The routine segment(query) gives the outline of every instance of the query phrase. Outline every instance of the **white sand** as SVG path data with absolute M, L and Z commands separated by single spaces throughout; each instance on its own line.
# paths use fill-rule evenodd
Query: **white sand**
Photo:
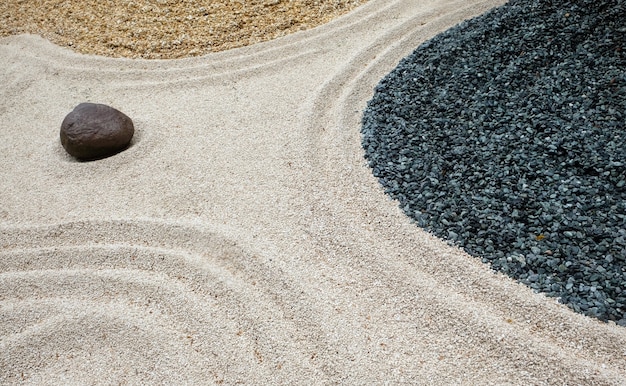
M 262 44 L 196 58 L 167 61 L 128 60 L 79 55 L 34 36 L 20 35 L 0 39 L 0 360 L 0 384 L 363 384 L 517 384 L 626 384 L 626 329 L 587 318 L 491 270 L 477 260 L 416 228 L 384 193 L 366 165 L 360 145 L 360 116 L 378 81 L 426 38 L 501 3 L 497 1 L 453 1 L 373 0 L 329 24 Z M 62 149 L 57 134 L 63 117 L 82 101 L 110 104 L 134 119 L 137 134 L 132 148 L 111 158 L 89 163 L 74 162 Z

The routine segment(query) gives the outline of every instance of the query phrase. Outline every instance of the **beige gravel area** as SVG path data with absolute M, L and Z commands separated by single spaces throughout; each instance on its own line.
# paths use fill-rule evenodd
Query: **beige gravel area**
M 61 46 L 67 46 L 81 53 L 118 57 L 158 59 L 178 58 L 198 55 L 250 45 L 323 24 L 361 5 L 366 0 L 224 0 L 220 1 L 208 0 L 98 0 L 84 1 L 50 0 L 5 0 L 0 3 L 0 37 L 25 33 L 38 34 Z

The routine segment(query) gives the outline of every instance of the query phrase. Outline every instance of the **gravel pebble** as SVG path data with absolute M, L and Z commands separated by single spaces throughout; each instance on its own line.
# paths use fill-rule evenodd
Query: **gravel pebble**
M 364 3 L 367 0 L 251 0 L 247 1 L 201 0 L 190 2 L 175 0 L 64 1 L 60 0 L 2 0 L 0 4 L 0 37 L 24 33 L 38 34 L 61 46 L 65 46 L 82 53 L 118 57 L 158 59 L 167 59 L 193 56 L 245 46 L 268 40 L 326 23 Z
M 626 326 L 626 70 L 626 1 L 591 0 L 563 1 L 516 0 L 457 26 L 421 45 L 379 83 L 362 119 L 363 148 L 374 174 L 400 206 L 419 226 L 444 239 L 449 239 L 482 261 L 541 292 L 558 299 L 580 313 Z

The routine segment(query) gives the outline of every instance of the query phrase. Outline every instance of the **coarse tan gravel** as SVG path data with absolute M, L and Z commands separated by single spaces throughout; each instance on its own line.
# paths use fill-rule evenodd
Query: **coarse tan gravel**
M 366 0 L 256 0 L 248 1 L 224 0 L 220 1 L 206 0 L 193 1 L 165 0 L 101 0 L 81 1 L 47 0 L 5 0 L 0 3 L 0 37 L 25 33 L 38 34 L 61 46 L 67 46 L 80 53 L 119 57 L 157 59 L 167 59 L 194 56 L 250 45 L 321 25 L 363 4 Z

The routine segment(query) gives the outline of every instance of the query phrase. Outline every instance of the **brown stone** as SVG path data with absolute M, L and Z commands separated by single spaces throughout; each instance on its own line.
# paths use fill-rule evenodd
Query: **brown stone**
M 66 116 L 61 125 L 60 136 L 62 145 L 69 154 L 81 160 L 101 159 L 115 154 L 127 148 L 134 134 L 134 125 L 130 118 L 118 110 L 103 104 L 82 103 Z

